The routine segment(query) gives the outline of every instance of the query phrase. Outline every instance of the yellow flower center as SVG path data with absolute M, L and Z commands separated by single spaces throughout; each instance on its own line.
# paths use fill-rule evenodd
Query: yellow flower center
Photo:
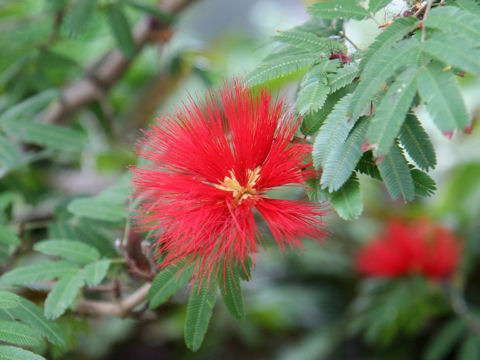
M 225 176 L 224 180 L 218 185 L 213 185 L 218 189 L 232 192 L 233 198 L 236 204 L 240 205 L 244 199 L 257 195 L 257 191 L 255 188 L 259 179 L 260 179 L 260 174 L 259 174 L 261 167 L 258 167 L 253 170 L 248 169 L 247 173 L 248 177 L 246 186 L 242 186 L 236 178 L 233 170 L 228 171 L 230 176 Z

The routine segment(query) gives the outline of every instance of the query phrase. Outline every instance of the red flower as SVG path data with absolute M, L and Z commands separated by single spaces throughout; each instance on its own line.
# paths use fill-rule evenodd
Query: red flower
M 399 221 L 391 221 L 388 225 L 386 233 L 376 238 L 369 244 L 361 250 L 356 259 L 357 269 L 364 274 L 373 276 L 394 277 L 417 273 L 433 279 L 440 279 L 448 277 L 456 270 L 461 254 L 461 245 L 454 235 L 447 229 L 434 224 L 428 221 L 424 220 L 410 223 Z
M 171 115 L 163 115 L 140 141 L 140 156 L 150 161 L 149 165 L 134 167 L 134 185 L 138 193 L 143 199 L 138 218 L 142 229 L 156 232 L 158 249 L 163 258 L 162 267 L 183 260 L 196 266 L 196 277 L 208 277 L 214 271 L 225 271 L 235 264 L 243 265 L 247 258 L 257 252 L 262 236 L 254 219 L 254 209 L 263 217 L 279 247 L 301 247 L 301 237 L 320 239 L 324 234 L 321 221 L 322 209 L 320 205 L 300 201 L 275 199 L 267 197 L 267 191 L 280 186 L 295 185 L 305 187 L 305 181 L 314 176 L 314 170 L 309 170 L 311 146 L 292 140 L 299 124 L 294 115 L 286 110 L 282 102 L 276 102 L 263 90 L 256 96 L 243 84 L 235 82 L 234 86 L 225 85 L 217 95 L 209 94 L 201 106 L 191 102 Z

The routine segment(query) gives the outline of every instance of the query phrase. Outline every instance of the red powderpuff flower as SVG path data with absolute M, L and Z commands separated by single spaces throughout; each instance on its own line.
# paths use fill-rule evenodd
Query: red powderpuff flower
M 139 141 L 141 158 L 151 161 L 149 165 L 134 167 L 134 187 L 143 200 L 139 210 L 138 220 L 142 229 L 156 232 L 159 253 L 163 256 L 162 266 L 180 262 L 195 265 L 195 277 L 209 278 L 212 272 L 225 271 L 237 263 L 243 265 L 248 257 L 257 253 L 262 236 L 254 218 L 254 209 L 263 217 L 279 247 L 301 247 L 301 237 L 320 239 L 325 235 L 320 217 L 323 213 L 321 205 L 299 201 L 274 199 L 267 196 L 269 190 L 286 185 L 295 185 L 305 187 L 305 181 L 315 176 L 310 160 L 311 146 L 293 139 L 300 122 L 286 109 L 283 103 L 274 101 L 264 90 L 255 96 L 243 83 L 237 82 L 233 86 L 225 85 L 217 94 L 209 93 L 200 106 L 191 101 L 173 115 L 164 115 L 145 133 L 145 137 Z
M 356 258 L 356 265 L 358 270 L 366 275 L 386 277 L 397 277 L 415 273 L 437 280 L 449 277 L 456 269 L 460 260 L 461 252 L 460 243 L 451 231 L 426 220 L 409 223 L 396 220 L 388 224 L 386 233 L 379 236 L 361 250 Z

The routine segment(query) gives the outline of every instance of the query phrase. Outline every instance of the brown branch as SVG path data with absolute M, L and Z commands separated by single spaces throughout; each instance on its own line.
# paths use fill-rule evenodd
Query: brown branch
M 108 53 L 98 60 L 87 69 L 84 78 L 70 85 L 63 90 L 60 96 L 59 100 L 50 105 L 40 116 L 40 121 L 46 123 L 56 123 L 82 106 L 95 101 L 101 101 L 105 94 L 123 75 L 135 57 L 128 58 L 118 50 L 113 50 Z M 133 32 L 136 48 L 136 55 L 142 50 L 142 48 L 161 32 L 171 32 L 171 24 L 154 22 L 151 17 L 146 17 L 137 24 Z M 196 0 L 172 0 L 165 3 L 162 7 L 164 11 L 174 14 L 179 12 Z
M 81 300 L 76 309 L 76 313 L 83 315 L 108 316 L 125 317 L 136 307 L 141 304 L 146 300 L 148 292 L 151 286 L 150 282 L 143 285 L 133 293 L 126 297 L 117 301 L 107 301 Z

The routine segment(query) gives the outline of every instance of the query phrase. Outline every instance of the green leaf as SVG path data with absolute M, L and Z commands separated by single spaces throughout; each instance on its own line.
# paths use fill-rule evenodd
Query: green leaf
M 476 335 L 471 335 L 467 337 L 467 338 L 463 343 L 459 351 L 457 359 L 460 360 L 466 360 L 479 359 L 480 357 L 480 343 Z
M 13 246 L 18 246 L 22 243 L 21 242 L 17 235 L 5 227 L 1 225 L 0 226 L 0 242 Z
M 375 13 L 383 8 L 392 2 L 392 0 L 369 0 L 369 8 L 370 12 Z
M 280 78 L 298 71 L 314 63 L 318 58 L 317 56 L 307 51 L 297 49 L 289 47 L 279 52 L 274 53 L 266 57 L 248 76 L 248 85 L 253 86 L 274 79 Z
M 387 153 L 382 161 L 378 164 L 378 168 L 389 193 L 394 200 L 402 196 L 405 201 L 413 200 L 415 193 L 415 189 L 413 179 L 407 162 L 401 149 L 395 144 L 391 149 L 389 153 Z
M 59 256 L 63 258 L 85 264 L 93 262 L 99 259 L 100 257 L 98 250 L 86 244 L 77 241 L 67 240 L 58 240 L 49 240 L 40 242 L 34 245 L 34 249 L 45 254 L 55 256 Z
M 354 79 L 358 76 L 359 70 L 358 65 L 354 63 L 351 63 L 337 69 L 337 73 L 327 75 L 328 79 L 328 85 L 330 89 L 331 93 L 352 83 Z
M 369 13 L 366 9 L 359 5 L 357 1 L 353 0 L 337 0 L 335 1 L 326 1 L 315 4 L 308 8 L 308 12 L 313 16 L 325 19 L 334 19 L 341 18 L 362 20 L 363 19 L 369 17 Z
M 291 45 L 297 48 L 305 50 L 313 53 L 318 55 L 321 53 L 326 54 L 330 52 L 331 47 L 330 45 L 331 41 L 326 39 L 322 39 L 315 34 L 311 32 L 302 31 L 294 29 L 280 32 L 280 34 L 273 36 L 273 40 Z
M 107 17 L 111 32 L 114 37 L 115 38 L 119 48 L 126 57 L 131 57 L 135 54 L 136 50 L 136 46 L 133 38 L 131 29 L 127 19 L 120 4 L 118 3 L 110 3 L 107 8 Z
M 244 303 L 241 288 L 241 284 L 239 275 L 239 271 L 236 267 L 232 266 L 231 270 L 226 269 L 222 281 L 219 285 L 220 286 L 224 302 L 229 312 L 234 318 L 238 320 L 242 320 L 245 318 L 245 314 Z
M 371 74 L 374 69 L 377 58 L 386 51 L 391 49 L 400 40 L 407 34 L 415 29 L 418 25 L 418 20 L 412 17 L 407 18 L 398 18 L 390 25 L 383 29 L 383 31 L 377 35 L 374 42 L 370 45 L 367 52 L 362 58 L 361 67 L 363 68 L 367 67 L 371 68 L 367 71 Z
M 416 81 L 417 69 L 409 68 L 401 74 L 391 86 L 384 96 L 379 106 L 375 115 L 370 121 L 366 136 L 370 145 L 374 150 L 376 156 L 380 156 L 386 154 L 389 150 L 398 134 L 408 112 L 414 97 L 416 93 L 417 85 Z
M 397 69 L 410 65 L 416 65 L 420 53 L 419 48 L 419 43 L 413 39 L 401 41 L 398 47 L 378 54 L 372 62 L 366 66 L 361 75 L 359 84 L 355 90 L 350 108 L 352 113 L 352 119 L 355 120 L 360 116 L 367 106 L 373 99 L 374 95 L 379 91 L 381 86 L 391 77 L 394 76 Z
M 360 185 L 357 177 L 354 173 L 350 178 L 340 189 L 334 192 L 330 195 L 330 199 L 333 206 L 339 216 L 346 220 L 351 220 L 355 219 L 359 217 L 363 210 L 363 204 L 360 191 Z
M 411 169 L 411 174 L 413 179 L 415 190 L 415 194 L 418 196 L 423 196 L 427 197 L 433 195 L 437 188 L 435 182 L 429 175 L 422 171 L 417 169 Z
M 428 135 L 414 114 L 409 114 L 406 119 L 402 127 L 399 138 L 404 148 L 409 155 L 421 169 L 427 170 L 436 166 L 436 154 Z
M 54 286 L 48 295 L 45 302 L 45 316 L 51 319 L 55 319 L 62 315 L 66 310 L 70 306 L 82 287 L 84 286 L 85 280 L 85 276 L 83 271 L 79 271 L 75 273 L 63 276 Z
M 38 344 L 42 341 L 41 335 L 39 333 L 28 326 L 21 323 L 10 321 L 6 321 L 0 320 L 0 341 L 22 346 L 32 346 Z
M 147 297 L 149 302 L 149 307 L 152 309 L 157 307 L 163 303 L 178 290 L 186 284 L 188 283 L 192 275 L 192 269 L 189 267 L 180 270 L 181 266 L 177 264 L 173 264 L 168 266 L 157 274 L 153 281 Z
M 50 103 L 54 98 L 58 97 L 58 90 L 47 90 L 42 92 L 28 98 L 9 108 L 4 112 L 0 116 L 0 126 L 4 126 L 4 124 L 13 120 L 16 121 L 20 119 L 30 118 L 34 116 L 41 111 L 41 109 Z
M 65 25 L 68 31 L 72 34 L 76 34 L 81 32 L 85 27 L 92 16 L 94 12 L 97 0 L 76 0 L 73 5 L 71 9 L 68 11 L 67 16 L 65 21 Z
M 334 107 L 331 113 L 327 117 L 314 141 L 313 157 L 315 168 L 320 169 L 324 167 L 331 151 L 340 144 L 344 142 L 355 122 L 350 121 L 348 110 L 352 96 L 351 94 L 350 94 L 343 97 Z
M 374 158 L 373 156 L 373 152 L 371 151 L 366 151 L 362 156 L 359 161 L 356 168 L 359 172 L 367 175 L 373 178 L 378 180 L 382 180 L 381 176 Z
M 345 142 L 338 144 L 333 148 L 331 153 L 328 157 L 325 167 L 324 167 L 320 183 L 324 189 L 327 188 L 331 192 L 336 191 L 348 180 L 362 155 L 362 147 L 367 127 L 368 121 L 365 117 L 357 123 L 348 136 Z
M 424 360 L 440 360 L 445 358 L 445 357 L 459 340 L 465 332 L 465 326 L 461 320 L 457 318 L 455 318 L 447 323 L 434 335 L 432 339 L 427 346 L 424 355 Z
M 126 211 L 124 207 L 118 204 L 106 200 L 91 198 L 80 198 L 72 201 L 68 206 L 68 210 L 73 214 L 77 216 L 82 217 L 109 222 L 120 222 L 124 220 L 126 216 Z
M 85 281 L 88 286 L 95 286 L 101 283 L 105 277 L 107 273 L 108 269 L 110 265 L 110 259 L 103 259 L 98 261 L 97 261 L 87 265 L 84 269 L 85 275 Z
M 304 114 L 308 112 L 315 111 L 321 108 L 324 104 L 330 89 L 326 84 L 327 82 L 326 75 L 321 65 L 314 65 L 305 75 L 301 84 L 297 99 L 297 109 L 300 114 Z
M 96 248 L 103 256 L 110 257 L 114 257 L 118 255 L 117 251 L 111 238 L 103 233 L 97 224 L 93 221 L 85 218 L 81 218 L 78 222 L 78 226 L 74 229 L 78 235 L 79 240 L 88 244 Z
M 461 37 L 438 33 L 436 33 L 422 44 L 422 50 L 426 52 L 444 63 L 475 74 L 480 74 L 480 51 L 472 41 L 466 41 Z
M 0 279 L 1 284 L 8 285 L 15 285 L 30 284 L 39 281 L 52 280 L 67 274 L 73 274 L 78 270 L 78 266 L 69 262 L 63 261 L 52 262 L 50 261 L 17 268 L 3 275 Z
M 0 178 L 11 170 L 22 164 L 24 162 L 20 153 L 17 145 L 16 145 L 6 138 L 0 134 Z
M 129 196 L 130 192 L 130 179 L 128 174 L 127 174 L 120 177 L 116 183 L 99 193 L 96 197 L 97 199 L 106 200 L 119 204 L 126 202 Z
M 35 354 L 30 351 L 26 350 L 16 347 L 4 345 L 0 345 L 0 360 L 46 360 L 45 358 L 39 355 Z
M 463 129 L 469 124 L 469 119 L 465 105 L 454 75 L 451 71 L 443 71 L 443 66 L 437 62 L 433 62 L 428 66 L 421 69 L 418 76 L 418 85 L 420 94 L 422 99 L 426 104 L 426 109 L 439 129 L 444 132 L 450 132 L 456 129 Z
M 208 327 L 215 303 L 217 295 L 217 288 L 212 281 L 212 286 L 205 284 L 201 288 L 198 284 L 191 290 L 188 303 L 184 331 L 185 342 L 188 348 L 193 351 L 197 351 L 200 347 L 202 343 Z
M 480 38 L 480 18 L 479 16 L 460 9 L 455 7 L 447 6 L 440 6 L 431 10 L 424 22 L 425 27 L 432 27 L 440 30 L 448 35 L 457 34 L 467 39 L 476 39 Z
M 480 15 L 480 7 L 478 1 L 474 0 L 455 0 L 456 5 L 462 9 L 468 12 L 476 14 L 477 16 Z
M 83 149 L 86 143 L 86 138 L 83 133 L 66 127 L 50 124 L 46 124 L 30 121 L 9 121 L 5 127 L 5 131 L 11 136 L 17 138 L 26 143 L 31 143 L 47 147 L 54 150 L 71 151 L 79 151 Z
M 1 291 L 0 289 L 0 309 L 6 309 L 10 308 L 15 307 L 19 304 L 18 298 L 19 300 L 19 296 L 10 292 L 6 291 Z
M 176 19 L 175 15 L 162 11 L 156 6 L 152 6 L 144 3 L 140 3 L 135 1 L 129 0 L 124 0 L 125 4 L 149 14 L 154 16 L 161 20 L 165 21 L 169 23 L 174 22 Z
M 46 319 L 42 311 L 34 304 L 28 300 L 17 296 L 18 305 L 15 307 L 8 310 L 14 317 L 26 323 L 39 332 L 44 336 L 46 336 L 51 343 L 57 345 L 61 345 L 65 343 L 65 338 L 58 325 L 53 321 Z

